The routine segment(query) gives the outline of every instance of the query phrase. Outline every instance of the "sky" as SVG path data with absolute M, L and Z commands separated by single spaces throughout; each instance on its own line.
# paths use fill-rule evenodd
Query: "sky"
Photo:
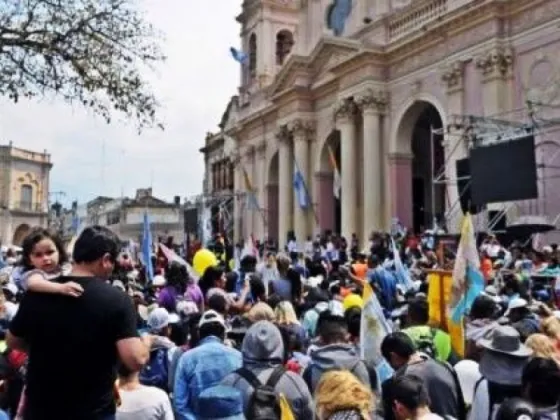
M 217 126 L 231 96 L 236 94 L 239 78 L 239 66 L 229 55 L 229 47 L 239 45 L 240 26 L 234 19 L 240 11 L 241 0 L 140 0 L 147 13 L 147 17 L 165 36 L 163 48 L 168 60 L 159 66 L 157 73 L 148 75 L 153 82 L 154 91 L 162 104 L 161 115 L 166 127 L 164 131 L 156 129 L 148 130 L 138 135 L 133 121 L 129 124 L 116 123 L 109 125 L 102 119 L 77 106 L 72 107 L 59 100 L 47 99 L 21 100 L 17 105 L 0 98 L 0 143 L 5 144 L 12 141 L 14 146 L 37 151 L 48 150 L 54 164 L 51 174 L 51 199 L 69 205 L 74 199 L 82 204 L 99 195 L 112 196 L 133 196 L 137 188 L 153 187 L 154 196 L 171 201 L 174 196 L 189 197 L 201 193 L 204 173 L 204 159 L 199 150 L 203 145 L 206 132 L 220 130 Z

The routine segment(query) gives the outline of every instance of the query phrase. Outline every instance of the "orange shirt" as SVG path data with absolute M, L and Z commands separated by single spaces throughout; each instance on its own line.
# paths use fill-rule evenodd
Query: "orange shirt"
M 368 265 L 364 263 L 356 263 L 352 265 L 352 268 L 355 274 L 355 276 L 362 280 L 366 280 L 366 277 L 368 269 Z
M 492 279 L 493 271 L 492 263 L 491 259 L 487 258 L 483 258 L 481 262 L 481 271 L 486 281 L 488 281 Z

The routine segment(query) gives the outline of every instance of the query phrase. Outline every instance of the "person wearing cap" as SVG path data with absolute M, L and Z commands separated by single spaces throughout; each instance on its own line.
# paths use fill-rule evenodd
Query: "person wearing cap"
M 199 323 L 199 335 L 200 339 L 198 346 L 184 353 L 180 358 L 175 375 L 174 395 L 173 397 L 177 420 L 197 420 L 195 409 L 200 405 L 199 396 L 204 390 L 217 385 L 229 374 L 242 366 L 242 357 L 239 351 L 229 347 L 224 344 L 226 333 L 226 325 L 223 316 L 213 310 L 208 310 L 201 316 Z
M 511 324 L 519 333 L 521 337 L 521 341 L 523 342 L 531 335 L 540 332 L 540 322 L 536 315 L 532 313 L 528 306 L 527 300 L 520 298 L 514 298 L 509 302 L 508 307 L 504 315 L 504 316 L 508 318 Z
M 500 310 L 498 304 L 494 298 L 486 294 L 481 294 L 475 298 L 471 307 L 465 330 L 465 357 L 477 361 L 481 358 L 482 350 L 477 344 L 478 340 L 490 334 L 499 325 L 496 318 Z
M 266 384 L 269 379 L 277 369 L 283 369 L 284 357 L 284 345 L 280 331 L 275 325 L 268 321 L 259 321 L 251 326 L 244 337 L 242 345 L 243 369 L 233 372 L 224 379 L 221 384 L 238 389 L 242 393 L 244 409 L 246 416 L 254 389 L 247 376 L 253 374 L 262 384 Z M 301 376 L 292 372 L 285 371 L 276 383 L 274 389 L 278 395 L 283 394 L 292 408 L 295 418 L 308 420 L 313 418 L 313 400 L 306 385 Z M 249 374 L 244 373 L 249 370 Z
M 478 343 L 484 350 L 480 361 L 479 368 L 482 378 L 476 383 L 471 411 L 469 415 L 469 420 L 482 420 L 491 419 L 502 402 L 507 398 L 522 397 L 522 373 L 532 354 L 531 350 L 521 342 L 519 333 L 515 328 L 506 325 L 495 328 L 491 338 L 480 339 Z
M 247 420 L 243 413 L 243 400 L 241 392 L 233 387 L 219 385 L 206 389 L 200 393 L 196 412 L 198 420 Z

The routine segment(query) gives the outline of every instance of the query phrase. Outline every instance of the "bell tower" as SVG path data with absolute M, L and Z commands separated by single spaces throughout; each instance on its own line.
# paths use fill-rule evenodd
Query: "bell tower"
M 293 51 L 296 42 L 299 14 L 302 0 L 244 0 L 242 7 L 242 12 L 236 19 L 241 25 L 241 41 L 242 51 L 249 56 L 243 66 L 241 80 L 242 87 L 250 91 L 258 90 L 270 84 L 278 71 L 286 61 L 289 55 Z

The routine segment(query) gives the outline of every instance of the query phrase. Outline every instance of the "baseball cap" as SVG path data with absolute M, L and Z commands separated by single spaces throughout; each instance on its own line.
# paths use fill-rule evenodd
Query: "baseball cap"
M 8 283 L 3 286 L 2 287 L 3 290 L 7 290 L 8 291 L 13 295 L 17 295 L 18 291 L 18 290 L 17 286 L 13 283 L 9 282 L 11 283 Z
M 152 286 L 157 287 L 162 287 L 166 285 L 166 280 L 164 276 L 160 275 L 155 275 L 152 282 Z
M 171 318 L 169 312 L 164 308 L 158 307 L 149 313 L 147 324 L 151 331 L 157 331 L 161 330 L 166 327 L 171 323 Z
M 222 315 L 221 315 L 217 312 L 214 310 L 209 310 L 205 312 L 204 312 L 200 319 L 198 327 L 200 328 L 204 325 L 206 325 L 212 323 L 218 323 L 224 327 L 225 328 L 226 328 L 225 321 Z

